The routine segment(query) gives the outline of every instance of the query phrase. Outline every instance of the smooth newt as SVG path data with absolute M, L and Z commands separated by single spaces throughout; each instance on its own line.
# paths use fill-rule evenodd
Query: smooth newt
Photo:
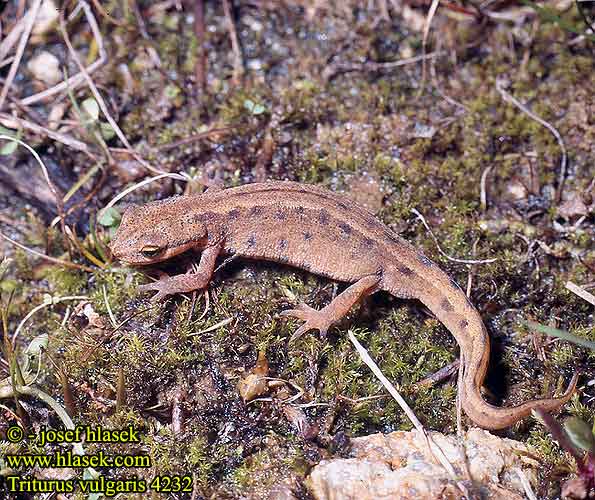
M 505 428 L 539 408 L 548 411 L 555 410 L 568 401 L 576 387 L 576 374 L 564 395 L 557 398 L 534 400 L 512 407 L 496 407 L 484 401 L 480 392 L 487 370 L 490 350 L 488 334 L 478 312 L 458 285 L 425 255 L 395 233 L 368 211 L 346 197 L 319 187 L 292 182 L 265 182 L 227 189 L 210 189 L 199 195 L 177 197 L 127 208 L 110 248 L 116 258 L 130 265 L 147 265 L 162 261 L 189 250 L 196 249 L 203 251 L 197 272 L 169 277 L 138 287 L 143 291 L 158 291 L 152 299 L 161 299 L 168 295 L 206 288 L 214 271 L 217 257 L 222 254 L 279 262 L 339 281 L 353 283 L 324 308 L 316 310 L 304 304 L 280 314 L 301 319 L 305 322 L 294 334 L 293 339 L 311 329 L 317 329 L 323 334 L 365 296 L 381 290 L 400 298 L 416 298 L 429 308 L 452 333 L 460 346 L 463 372 L 460 394 L 463 408 L 473 422 L 487 429 Z

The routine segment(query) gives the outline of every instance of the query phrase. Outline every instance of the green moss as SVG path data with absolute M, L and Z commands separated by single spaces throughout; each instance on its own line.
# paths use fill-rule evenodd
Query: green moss
M 188 447 L 186 460 L 190 468 L 195 474 L 196 480 L 200 486 L 204 488 L 208 483 L 211 477 L 214 465 L 212 452 L 205 439 L 203 436 L 196 436 L 190 443 Z
M 57 266 L 51 266 L 44 269 L 44 276 L 50 285 L 53 294 L 57 296 L 78 295 L 82 294 L 86 287 L 88 282 L 88 274 L 80 271 Z
M 296 446 L 291 440 L 274 434 L 269 434 L 264 443 L 264 448 L 249 456 L 235 470 L 230 478 L 235 486 L 235 493 L 256 497 L 266 497 L 272 487 L 287 480 L 291 476 L 297 474 L 303 476 L 307 467 L 300 446 Z

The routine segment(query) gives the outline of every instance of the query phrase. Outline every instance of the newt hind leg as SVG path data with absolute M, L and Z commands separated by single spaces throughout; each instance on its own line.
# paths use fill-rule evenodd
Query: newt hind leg
M 298 305 L 296 309 L 285 310 L 279 314 L 285 317 L 292 317 L 303 320 L 305 324 L 298 328 L 289 341 L 295 340 L 308 331 L 314 329 L 318 329 L 322 337 L 326 336 L 329 328 L 343 318 L 355 304 L 359 302 L 362 298 L 375 292 L 378 288 L 380 277 L 376 275 L 370 275 L 362 278 L 358 281 L 350 286 L 323 308 L 319 310 L 314 309 L 305 304 Z

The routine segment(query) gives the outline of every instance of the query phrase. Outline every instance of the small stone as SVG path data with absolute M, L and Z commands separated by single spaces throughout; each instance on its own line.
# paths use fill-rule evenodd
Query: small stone
M 418 431 L 377 434 L 352 439 L 349 457 L 321 461 L 312 471 L 305 483 L 315 500 L 356 499 L 360 500 L 395 499 L 401 500 L 459 498 L 463 495 L 458 485 L 463 483 L 472 497 L 523 500 L 524 488 L 519 476 L 519 471 L 530 485 L 536 486 L 539 463 L 529 457 L 527 447 L 522 443 L 495 436 L 481 429 L 471 429 L 460 440 L 456 437 L 435 432 L 430 433 L 434 441 L 442 450 L 455 472 L 456 480 L 437 462 L 427 447 L 424 437 Z
M 49 86 L 53 85 L 61 81 L 62 77 L 60 70 L 60 63 L 56 56 L 47 51 L 43 51 L 29 61 L 27 65 L 28 70 L 30 71 L 35 79 L 43 82 Z

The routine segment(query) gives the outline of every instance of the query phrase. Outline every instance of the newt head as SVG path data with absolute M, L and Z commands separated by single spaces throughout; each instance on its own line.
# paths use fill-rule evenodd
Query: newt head
M 124 212 L 121 223 L 109 246 L 111 253 L 119 260 L 127 264 L 138 266 L 147 265 L 166 260 L 193 248 L 200 248 L 205 245 L 207 233 L 205 225 L 190 214 L 180 211 L 169 199 L 162 202 L 154 202 L 139 206 L 130 206 Z

